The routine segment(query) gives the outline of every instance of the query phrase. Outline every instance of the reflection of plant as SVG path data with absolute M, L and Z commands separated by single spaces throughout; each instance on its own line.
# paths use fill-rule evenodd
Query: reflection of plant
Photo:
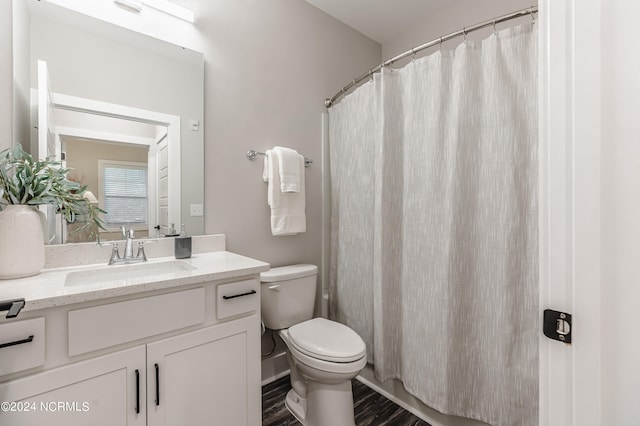
M 19 143 L 12 149 L 6 149 L 0 153 L 0 209 L 5 205 L 34 205 L 50 204 L 54 206 L 57 212 L 63 214 L 67 222 L 73 222 L 76 216 L 86 215 L 88 219 L 87 223 L 81 229 L 91 226 L 91 234 L 99 240 L 98 229 L 106 230 L 100 214 L 106 212 L 92 204 L 84 197 L 87 187 L 67 179 L 67 175 L 70 169 L 62 168 L 60 162 L 47 160 L 34 160 L 32 156 L 23 150 Z

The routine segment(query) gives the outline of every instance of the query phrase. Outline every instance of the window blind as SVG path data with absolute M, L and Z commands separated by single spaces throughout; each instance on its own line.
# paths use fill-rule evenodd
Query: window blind
M 103 191 L 104 210 L 107 212 L 105 216 L 105 223 L 109 226 L 136 225 L 148 225 L 148 180 L 146 167 L 105 165 L 103 171 Z

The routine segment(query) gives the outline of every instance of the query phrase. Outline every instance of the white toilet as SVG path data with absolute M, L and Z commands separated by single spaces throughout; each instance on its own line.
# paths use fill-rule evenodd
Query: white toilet
M 261 274 L 261 301 L 262 317 L 266 327 L 278 331 L 287 347 L 287 358 L 290 367 L 292 388 L 287 394 L 285 403 L 290 412 L 305 426 L 354 426 L 353 398 L 352 394 L 351 381 L 366 364 L 366 355 L 365 344 L 358 334 L 345 325 L 322 318 L 312 319 L 316 292 L 317 269 L 315 265 L 302 264 L 274 268 Z

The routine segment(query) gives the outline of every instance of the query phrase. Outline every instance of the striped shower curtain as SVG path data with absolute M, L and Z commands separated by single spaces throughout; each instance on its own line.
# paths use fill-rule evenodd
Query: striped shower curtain
M 363 337 L 378 380 L 400 379 L 408 391 L 442 413 L 477 419 L 495 425 L 538 425 L 538 349 L 537 120 L 537 52 L 535 23 L 503 30 L 480 42 L 466 41 L 452 51 L 441 51 L 413 61 L 400 70 L 385 69 L 330 109 L 330 153 L 332 188 L 332 255 L 330 270 L 330 310 L 332 318 L 349 325 Z

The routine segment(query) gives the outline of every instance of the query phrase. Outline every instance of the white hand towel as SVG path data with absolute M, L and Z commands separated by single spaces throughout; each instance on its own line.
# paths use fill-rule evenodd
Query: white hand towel
M 267 150 L 264 157 L 263 168 L 263 181 L 268 183 L 267 200 L 269 207 L 272 203 L 271 198 L 271 190 L 270 177 L 272 173 L 271 168 L 273 162 L 270 160 L 270 156 L 273 155 L 272 150 Z
M 300 191 L 300 176 L 305 173 L 299 169 L 299 160 L 300 156 L 297 151 L 292 149 L 278 146 L 274 146 L 273 150 L 276 154 L 278 158 L 278 164 L 280 176 L 280 186 L 283 193 L 295 192 L 296 193 Z
M 266 175 L 268 185 L 267 194 L 268 203 L 271 208 L 271 228 L 273 236 L 292 235 L 306 231 L 305 198 L 304 163 L 304 159 L 300 155 L 299 167 L 301 168 L 300 173 L 300 191 L 296 193 L 283 193 L 280 188 L 281 183 L 280 179 L 278 163 L 278 157 L 273 150 L 267 150 L 264 164 L 265 168 L 263 174 L 263 179 Z

